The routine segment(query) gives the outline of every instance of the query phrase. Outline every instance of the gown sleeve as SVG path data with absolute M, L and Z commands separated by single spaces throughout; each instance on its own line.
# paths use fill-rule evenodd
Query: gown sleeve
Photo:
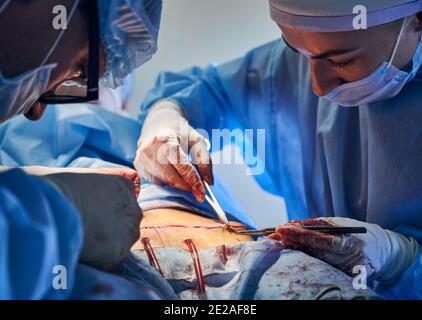
M 385 296 L 395 299 L 418 300 L 422 300 L 422 254 L 420 249 L 419 254 L 411 266 L 404 273 L 399 281 Z
M 82 227 L 79 214 L 74 206 L 58 191 L 41 179 L 25 174 L 22 170 L 15 169 L 0 173 L 0 299 L 64 299 L 70 295 L 74 280 L 74 272 L 82 245 Z
M 416 258 L 407 270 L 403 274 L 398 281 L 393 287 L 381 286 L 377 290 L 384 298 L 389 299 L 421 300 L 422 300 L 422 230 L 408 225 L 401 225 L 396 227 L 394 231 L 399 232 L 408 237 L 412 237 L 418 241 L 419 247 L 418 254 Z
M 171 72 L 162 72 L 157 79 L 154 87 L 148 93 L 144 102 L 141 107 L 140 119 L 142 123 L 148 111 L 158 100 L 167 99 L 175 101 L 183 108 L 190 123 L 193 127 L 203 129 L 210 133 L 212 129 L 226 128 L 231 129 L 248 127 L 249 121 L 253 117 L 249 108 L 253 100 L 260 99 L 264 108 L 267 96 L 265 91 L 269 80 L 269 71 L 274 51 L 280 46 L 280 41 L 275 41 L 252 50 L 241 58 L 219 65 L 210 65 L 204 68 L 195 67 L 179 73 Z M 256 114 L 260 110 L 252 110 Z

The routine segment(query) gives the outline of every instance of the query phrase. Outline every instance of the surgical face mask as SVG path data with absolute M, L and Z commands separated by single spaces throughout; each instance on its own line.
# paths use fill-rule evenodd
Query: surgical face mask
M 58 65 L 56 64 L 46 64 L 63 36 L 65 30 L 63 29 L 38 68 L 27 72 L 14 78 L 6 79 L 0 71 L 0 123 L 1 123 L 17 115 L 27 113 L 33 105 L 37 102 L 39 98 L 46 90 L 48 86 L 52 70 Z M 69 22 L 78 6 L 79 0 L 76 0 L 68 16 Z M 12 1 L 8 0 L 0 8 L 0 14 L 4 11 L 7 6 Z
M 52 64 L 43 66 L 12 79 L 5 79 L 0 71 L 0 123 L 1 123 L 17 115 L 27 113 L 33 105 L 47 88 L 52 70 L 56 67 L 56 64 Z
M 337 87 L 324 97 L 330 101 L 345 107 L 357 106 L 369 103 L 388 99 L 397 95 L 407 83 L 413 79 L 418 71 L 422 63 L 422 43 L 420 40 L 413 59 L 412 71 L 408 72 L 400 70 L 392 64 L 394 60 L 397 50 L 405 28 L 407 17 L 403 23 L 395 44 L 390 60 L 381 64 L 371 75 L 361 80 L 344 84 Z

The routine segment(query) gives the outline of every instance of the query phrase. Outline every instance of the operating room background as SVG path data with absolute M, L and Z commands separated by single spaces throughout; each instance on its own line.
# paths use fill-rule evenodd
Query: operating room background
M 159 72 L 164 70 L 179 71 L 195 65 L 200 66 L 205 66 L 210 63 L 218 63 L 242 56 L 247 51 L 257 46 L 278 38 L 280 34 L 279 30 L 269 17 L 268 2 L 263 0 L 164 0 L 158 52 L 149 62 L 135 73 L 134 85 L 135 89 L 129 101 L 128 108 L 131 114 L 137 114 L 140 103 L 148 90 L 152 87 Z M 274 196 L 262 190 L 251 176 L 246 175 L 246 166 L 241 164 L 218 164 L 214 166 L 215 172 L 224 182 L 227 187 L 238 200 L 241 206 L 256 223 L 258 227 L 274 226 L 286 221 L 285 207 L 283 199 Z M 226 148 L 223 152 L 239 152 L 236 150 L 230 150 Z

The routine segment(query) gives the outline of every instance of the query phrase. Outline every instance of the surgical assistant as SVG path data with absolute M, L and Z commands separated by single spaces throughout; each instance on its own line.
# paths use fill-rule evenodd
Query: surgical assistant
M 265 154 L 255 149 L 265 165 L 265 174 L 254 176 L 262 188 L 285 199 L 289 218 L 303 220 L 307 223 L 331 223 L 340 225 L 365 226 L 370 231 L 363 238 L 353 239 L 362 247 L 355 252 L 359 259 L 373 268 L 372 279 L 377 281 L 378 291 L 388 298 L 422 298 L 422 111 L 421 107 L 422 95 L 422 44 L 419 31 L 414 33 L 414 49 L 405 65 L 397 67 L 395 63 L 405 55 L 403 47 L 410 42 L 409 30 L 419 23 L 422 1 L 361 1 L 368 9 L 368 27 L 375 27 L 394 22 L 384 59 L 361 75 L 352 77 L 352 72 L 321 81 L 322 65 L 330 63 L 343 71 L 348 65 L 342 61 L 327 61 L 310 50 L 311 46 L 301 32 L 314 32 L 314 36 L 329 37 L 328 33 L 345 32 L 345 37 L 353 33 L 352 20 L 349 1 L 333 6 L 333 1 L 310 1 L 270 0 L 272 19 L 281 27 L 286 39 L 272 42 L 250 51 L 242 58 L 223 64 L 191 69 L 180 73 L 165 72 L 160 75 L 143 105 L 140 120 L 145 124 L 138 143 L 138 151 L 135 166 L 139 163 L 145 164 L 139 170 L 143 176 L 155 181 L 160 180 L 184 190 L 191 190 L 201 201 L 203 190 L 196 186 L 197 178 L 190 174 L 185 177 L 180 167 L 160 164 L 148 155 L 148 150 L 158 149 L 154 137 L 165 135 L 167 140 L 160 139 L 162 144 L 173 144 L 178 134 L 179 122 L 188 120 L 190 133 L 197 128 L 204 129 L 211 135 L 212 129 L 265 129 Z M 294 226 L 287 226 L 288 232 L 280 227 L 280 233 L 285 243 L 300 247 L 305 245 L 323 253 L 318 257 L 339 267 L 351 267 L 340 264 L 353 262 L 345 260 L 342 246 L 312 247 L 312 243 L 299 243 L 287 236 L 295 232 Z M 211 167 L 204 162 L 199 172 L 207 181 L 212 179 Z M 328 222 L 306 218 L 334 217 Z M 152 128 L 152 119 L 162 118 L 161 123 Z M 202 159 L 208 159 L 207 149 L 201 147 Z M 177 177 L 176 172 L 181 176 L 178 181 L 170 181 L 168 177 Z M 201 140 L 193 133 L 194 141 Z M 190 141 L 187 136 L 179 139 Z
M 112 87 L 120 86 L 127 75 L 151 58 L 156 49 L 162 4 L 160 0 L 129 0 L 95 1 L 79 0 L 60 2 L 50 1 L 39 4 L 5 0 L 0 2 L 0 28 L 7 31 L 0 34 L 0 124 L 22 113 L 31 120 L 37 120 L 42 116 L 48 103 L 59 103 L 95 100 L 99 79 L 102 85 Z M 77 263 L 82 261 L 94 267 L 109 269 L 127 257 L 132 244 L 139 236 L 138 226 L 142 212 L 136 201 L 133 184 L 121 177 L 110 175 L 80 174 L 56 174 L 38 177 L 26 174 L 22 170 L 14 169 L 0 173 L 0 299 L 61 299 L 71 297 L 76 278 Z M 88 84 L 86 96 L 71 98 L 55 90 L 68 80 Z M 50 11 L 56 4 L 67 7 L 68 28 L 55 30 L 51 26 L 53 16 Z M 61 272 L 66 272 L 67 280 L 64 290 L 58 290 L 54 283 L 54 277 Z M 17 148 L 24 147 L 26 142 L 14 139 Z M 36 162 L 37 154 L 31 154 L 32 159 Z M 17 10 L 21 20 L 16 22 Z M 96 190 L 96 197 L 92 196 L 92 190 Z M 95 218 L 95 212 L 102 215 Z M 44 13 L 46 18 L 39 19 Z M 103 238 L 95 240 L 99 235 Z

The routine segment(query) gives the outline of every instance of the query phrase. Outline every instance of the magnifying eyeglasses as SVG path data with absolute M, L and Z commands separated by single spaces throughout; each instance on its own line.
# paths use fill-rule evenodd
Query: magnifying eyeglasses
M 88 21 L 89 35 L 89 45 L 88 70 L 87 79 L 83 79 L 80 81 L 73 80 L 65 82 L 58 87 L 55 91 L 46 93 L 41 96 L 38 101 L 45 104 L 63 104 L 80 103 L 98 100 L 99 68 L 99 23 L 97 3 L 96 1 L 88 1 L 88 7 L 89 17 Z

